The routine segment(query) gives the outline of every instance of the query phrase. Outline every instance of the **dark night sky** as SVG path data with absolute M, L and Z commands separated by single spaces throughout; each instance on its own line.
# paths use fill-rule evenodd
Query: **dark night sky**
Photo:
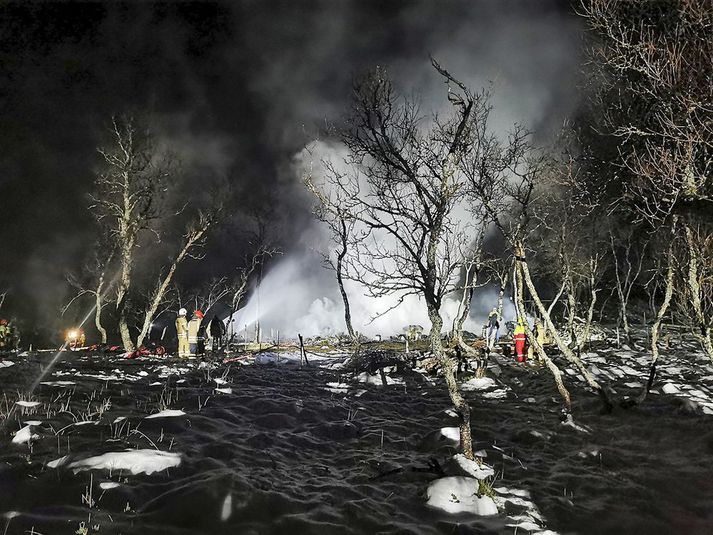
M 308 222 L 308 211 L 291 167 L 292 158 L 319 130 L 321 124 L 345 112 L 352 76 L 375 65 L 387 65 L 396 80 L 430 90 L 429 53 L 464 79 L 481 84 L 494 79 L 502 102 L 515 102 L 506 115 L 508 120 L 524 120 L 537 130 L 561 120 L 572 106 L 578 67 L 579 26 L 563 2 L 442 1 L 245 1 L 218 3 L 3 3 L 0 10 L 0 289 L 12 289 L 3 314 L 23 319 L 27 333 L 44 324 L 55 327 L 59 304 L 68 296 L 64 274 L 80 265 L 95 232 L 87 197 L 99 161 L 96 149 L 110 115 L 128 110 L 149 111 L 156 119 L 161 134 L 183 159 L 189 186 L 197 188 L 209 176 L 228 176 L 240 194 L 240 211 L 268 199 L 287 222 L 276 233 L 287 249 Z M 238 263 L 242 254 L 239 242 L 225 238 L 212 243 L 205 270 L 219 273 Z

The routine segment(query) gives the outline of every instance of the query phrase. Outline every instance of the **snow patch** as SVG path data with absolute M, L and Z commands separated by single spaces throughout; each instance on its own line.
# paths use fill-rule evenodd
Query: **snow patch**
M 34 439 L 38 439 L 40 435 L 33 434 L 31 430 L 32 425 L 27 425 L 16 432 L 16 433 L 11 442 L 17 444 L 27 443 Z
M 4 361 L 0 361 L 0 368 L 1 368 L 9 367 L 14 365 L 16 364 L 12 361 L 8 361 L 2 360 Z
M 119 483 L 115 482 L 101 482 L 99 486 L 103 490 L 108 490 L 119 487 Z
M 225 498 L 223 502 L 221 513 L 221 521 L 227 521 L 232 514 L 232 495 L 230 492 Z
M 461 390 L 468 391 L 485 390 L 495 388 L 499 385 L 491 378 L 487 377 L 483 377 L 481 378 L 473 378 L 468 381 L 461 384 Z
M 494 475 L 494 469 L 486 464 L 471 460 L 466 457 L 462 454 L 458 454 L 453 457 L 453 459 L 461 469 L 473 477 L 479 480 L 485 479 Z
M 440 429 L 441 436 L 442 435 L 448 439 L 458 443 L 460 442 L 460 431 L 459 427 L 444 427 Z
M 671 383 L 667 383 L 662 387 L 662 391 L 667 394 L 677 394 L 681 393 L 677 385 Z
M 47 463 L 47 467 L 50 468 L 57 468 L 64 465 L 69 460 L 69 456 L 67 455 L 65 456 L 64 456 L 54 460 Z
M 41 403 L 37 401 L 16 401 L 16 405 L 18 405 L 24 407 L 30 408 L 39 406 Z
M 128 470 L 134 475 L 141 473 L 150 474 L 181 465 L 181 454 L 157 450 L 143 449 L 141 450 L 128 450 L 121 452 L 111 452 L 73 462 L 69 466 L 75 472 L 94 469 L 105 470 Z
M 498 514 L 498 509 L 493 499 L 487 496 L 480 497 L 476 495 L 479 484 L 477 478 L 453 476 L 434 480 L 427 489 L 427 504 L 431 506 L 442 510 L 448 513 L 454 514 L 466 512 L 481 516 L 490 516 Z
M 184 411 L 175 409 L 168 409 L 158 413 L 152 414 L 144 418 L 147 419 L 160 418 L 167 417 L 177 417 L 182 416 L 186 414 Z

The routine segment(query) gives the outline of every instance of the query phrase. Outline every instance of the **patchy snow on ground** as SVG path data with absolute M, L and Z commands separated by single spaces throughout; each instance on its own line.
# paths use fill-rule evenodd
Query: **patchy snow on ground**
M 66 455 L 52 461 L 49 461 L 46 466 L 49 468 L 56 468 L 60 467 L 64 465 L 68 462 L 69 458 L 69 455 Z
M 21 444 L 31 442 L 29 441 L 37 439 L 40 437 L 37 435 L 32 433 L 32 425 L 27 425 L 16 432 L 16 433 L 12 440 L 12 443 L 17 444 Z
M 530 494 L 527 490 L 514 489 L 500 486 L 493 489 L 498 495 L 493 499 L 501 510 L 513 511 L 508 516 L 507 526 L 514 528 L 515 532 L 522 531 L 538 535 L 556 535 L 556 532 L 545 529 L 545 522 L 536 504 L 530 500 Z
M 110 481 L 111 482 L 100 482 L 99 487 L 103 490 L 108 490 L 116 488 L 120 486 L 120 484 L 119 483 Z
M 650 393 L 670 395 L 682 400 L 689 409 L 700 414 L 713 415 L 713 389 L 704 384 L 713 373 L 713 368 L 709 360 L 695 346 L 691 346 L 687 352 L 666 352 L 663 347 L 657 368 L 656 381 Z M 650 372 L 651 359 L 631 351 L 611 347 L 596 353 L 587 353 L 586 363 L 603 360 L 599 366 L 589 364 L 590 371 L 599 379 L 629 388 L 638 390 L 642 388 Z M 573 370 L 565 370 L 571 375 L 579 375 Z M 590 355 L 601 355 L 598 360 Z
M 62 380 L 58 381 L 44 381 L 39 384 L 50 386 L 55 386 L 64 387 L 69 386 L 76 385 L 76 383 L 72 381 L 67 381 Z
M 494 469 L 484 463 L 468 459 L 464 454 L 456 454 L 452 459 L 455 465 L 466 475 L 470 476 L 479 480 L 483 480 L 494 475 Z
M 140 450 L 128 450 L 121 452 L 110 452 L 100 455 L 87 458 L 70 463 L 68 467 L 75 472 L 95 469 L 100 470 L 126 470 L 135 475 L 141 473 L 149 475 L 170 468 L 180 466 L 182 457 L 177 453 L 148 449 Z
M 144 418 L 147 419 L 162 418 L 169 417 L 176 417 L 183 416 L 186 414 L 184 411 L 176 409 L 167 409 L 158 413 L 152 414 Z
M 481 516 L 498 515 L 498 509 L 494 500 L 487 496 L 478 496 L 479 481 L 475 478 L 459 476 L 451 476 L 434 480 L 427 489 L 427 504 L 432 507 L 440 509 L 450 514 L 469 513 Z
M 3 360 L 1 361 L 0 362 L 0 368 L 10 367 L 16 364 L 12 361 L 9 361 Z
M 460 441 L 460 429 L 457 427 L 444 427 L 440 429 L 441 435 L 452 441 L 459 443 Z
M 368 374 L 367 372 L 363 372 L 357 375 L 356 379 L 361 383 L 369 384 L 377 386 L 383 386 L 383 382 L 381 378 L 380 374 Z M 388 375 L 385 375 L 386 383 L 387 385 L 404 384 L 403 379 L 399 378 L 394 378 Z
M 39 406 L 41 403 L 37 401 L 15 401 L 16 405 L 27 408 L 31 408 Z

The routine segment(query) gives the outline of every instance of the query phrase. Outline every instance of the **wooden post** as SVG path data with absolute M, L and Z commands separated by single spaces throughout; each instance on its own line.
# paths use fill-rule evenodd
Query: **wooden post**
M 304 342 L 303 338 L 301 334 L 298 334 L 299 339 L 300 343 L 300 358 L 301 356 L 300 363 L 302 365 L 303 360 L 305 365 L 308 365 L 308 362 L 305 349 L 304 348 Z

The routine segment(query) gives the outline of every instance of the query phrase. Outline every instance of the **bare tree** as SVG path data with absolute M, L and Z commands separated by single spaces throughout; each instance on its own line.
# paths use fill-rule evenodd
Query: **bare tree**
M 233 290 L 232 281 L 226 276 L 222 277 L 214 277 L 200 286 L 187 293 L 183 293 L 179 292 L 178 302 L 182 305 L 187 306 L 190 302 L 192 309 L 206 311 L 206 313 L 223 300 L 230 297 Z
M 693 333 L 707 356 L 713 363 L 713 233 L 710 225 L 699 224 L 695 227 L 687 222 L 684 225 L 687 260 L 687 268 L 685 272 L 685 287 L 686 298 L 684 302 L 691 305 L 681 307 L 684 314 L 689 320 Z
M 472 244 L 474 231 L 466 216 L 471 200 L 466 194 L 463 167 L 473 154 L 479 154 L 477 132 L 486 126 L 490 108 L 486 92 L 474 94 L 433 61 L 433 65 L 448 85 L 448 97 L 454 111 L 446 117 L 436 115 L 429 120 L 422 116 L 417 102 L 397 95 L 385 73 L 381 69 L 358 81 L 355 87 L 353 108 L 347 125 L 339 134 L 349 153 L 344 171 L 331 162 L 326 162 L 324 183 L 318 184 L 314 176 L 306 176 L 306 183 L 324 208 L 334 216 L 344 213 L 355 222 L 356 239 L 349 243 L 345 266 L 345 276 L 362 284 L 372 297 L 396 296 L 396 308 L 408 294 L 423 298 L 431 324 L 430 340 L 431 349 L 440 362 L 451 399 L 460 417 L 461 448 L 468 458 L 473 458 L 469 405 L 461 394 L 455 378 L 453 358 L 445 351 L 442 341 L 443 319 L 441 309 L 444 299 L 457 285 L 457 275 L 464 265 L 462 254 Z
M 324 253 L 324 264 L 335 272 L 337 282 L 343 302 L 345 323 L 348 335 L 354 345 L 359 346 L 359 338 L 353 327 L 351 316 L 351 309 L 348 295 L 344 286 L 344 280 L 345 262 L 349 248 L 350 242 L 356 239 L 354 232 L 355 222 L 351 217 L 338 207 L 343 203 L 335 202 L 336 212 L 333 213 L 318 204 L 314 211 L 317 218 L 328 226 L 331 232 L 332 240 L 337 246 L 333 256 L 329 253 Z
M 102 311 L 110 302 L 106 297 L 111 288 L 110 274 L 113 267 L 112 262 L 116 255 L 116 249 L 101 239 L 95 248 L 92 261 L 85 265 L 85 275 L 84 280 L 68 275 L 68 282 L 78 291 L 70 301 L 62 307 L 61 312 L 63 316 L 75 301 L 86 295 L 94 296 L 94 319 L 95 325 L 100 335 L 101 344 L 106 344 L 108 339 L 106 330 L 102 321 Z
M 246 255 L 243 265 L 237 268 L 237 274 L 229 283 L 229 290 L 231 313 L 231 319 L 240 308 L 243 299 L 247 293 L 249 288 L 249 284 L 256 272 L 261 269 L 267 259 L 280 253 L 279 249 L 271 246 L 265 242 L 264 233 L 261 231 L 258 235 L 258 244 L 256 249 L 250 254 Z M 230 332 L 230 337 L 234 336 L 234 330 Z
M 141 328 L 137 337 L 136 346 L 140 347 L 148 333 L 152 323 L 155 318 L 159 309 L 163 305 L 167 305 L 166 300 L 167 293 L 171 285 L 175 273 L 178 267 L 185 258 L 191 258 L 198 259 L 203 258 L 196 251 L 204 245 L 207 232 L 217 223 L 223 206 L 218 203 L 212 210 L 199 212 L 196 220 L 189 223 L 183 236 L 181 247 L 169 266 L 165 274 L 160 275 L 148 302 Z
M 713 71 L 713 12 L 709 0 L 680 0 L 640 3 L 605 0 L 588 0 L 583 2 L 581 12 L 596 37 L 591 50 L 592 64 L 598 83 L 594 104 L 604 111 L 601 132 L 618 140 L 617 180 L 621 182 L 623 195 L 620 201 L 653 231 L 671 237 L 662 249 L 663 257 L 648 288 L 654 304 L 659 303 L 652 330 L 652 380 L 659 353 L 657 343 L 660 325 L 673 299 L 684 299 L 677 307 L 688 316 L 703 347 L 710 347 L 705 311 L 713 306 L 698 268 L 708 259 L 702 254 L 705 240 L 695 239 L 699 228 L 709 233 L 709 213 L 713 200 L 713 182 L 711 175 L 713 144 L 713 86 L 710 82 Z
M 593 68 L 598 68 L 601 82 L 597 95 L 601 102 L 606 98 L 607 106 L 603 111 L 609 134 L 619 138 L 619 160 L 624 171 L 628 172 L 624 185 L 625 198 L 640 217 L 653 225 L 670 224 L 670 217 L 675 214 L 681 215 L 697 205 L 709 206 L 713 199 L 713 184 L 710 173 L 713 144 L 713 86 L 710 82 L 713 52 L 713 11 L 708 0 L 674 0 L 662 3 L 653 2 L 641 4 L 608 0 L 588 0 L 583 2 L 581 13 L 597 36 L 591 51 Z
M 122 343 L 127 350 L 133 350 L 135 346 L 132 340 L 127 319 L 127 302 L 132 283 L 132 276 L 135 253 L 142 233 L 150 228 L 150 222 L 160 215 L 159 203 L 166 181 L 175 164 L 170 156 L 157 150 L 149 130 L 133 117 L 112 118 L 110 132 L 111 142 L 98 150 L 104 159 L 105 169 L 96 178 L 91 208 L 116 245 L 119 264 L 119 273 L 116 284 L 116 307 Z
M 607 407 L 611 406 L 608 394 L 578 357 L 568 346 L 556 330 L 554 323 L 537 290 L 528 263 L 526 243 L 533 233 L 533 209 L 540 202 L 542 193 L 536 191 L 536 185 L 542 186 L 543 177 L 553 172 L 551 159 L 530 146 L 528 132 L 517 128 L 511 134 L 508 145 L 502 149 L 502 166 L 497 173 L 469 173 L 469 184 L 474 194 L 482 199 L 495 224 L 512 248 L 516 263 L 515 272 L 516 303 L 520 320 L 526 325 L 524 295 L 526 289 L 563 356 L 579 370 L 588 385 L 599 394 Z M 551 372 L 568 410 L 570 405 L 570 396 L 563 383 L 561 371 L 542 348 L 533 332 L 528 327 L 530 340 L 538 356 Z M 492 195 L 493 189 L 498 194 Z
M 470 314 L 472 300 L 476 288 L 486 285 L 488 280 L 482 281 L 480 276 L 484 269 L 483 252 L 482 247 L 486 229 L 485 221 L 481 218 L 479 222 L 479 226 L 474 240 L 467 252 L 462 252 L 462 285 L 454 290 L 461 292 L 456 315 L 453 322 L 452 333 L 452 341 L 463 351 L 470 355 L 477 355 L 476 351 L 463 340 L 463 327 Z
M 622 326 L 629 345 L 633 344 L 628 312 L 628 306 L 632 291 L 641 275 L 644 264 L 646 249 L 649 243 L 637 244 L 634 240 L 634 232 L 628 226 L 623 229 L 618 226 L 616 231 L 610 226 L 608 231 L 610 241 L 619 311 L 619 322 Z

